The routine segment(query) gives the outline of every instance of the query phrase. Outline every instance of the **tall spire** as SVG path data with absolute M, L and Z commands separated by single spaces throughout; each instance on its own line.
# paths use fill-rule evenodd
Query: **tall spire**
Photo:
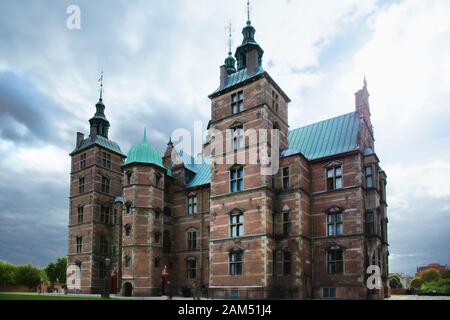
M 250 8 L 250 0 L 247 0 L 247 25 L 251 25 L 250 14 L 251 9 Z
M 103 69 L 102 69 L 100 78 L 99 78 L 98 82 L 100 82 L 100 94 L 99 101 L 102 101 L 103 89 Z
M 227 74 L 229 75 L 235 72 L 236 72 L 235 63 L 236 62 L 232 55 L 232 25 L 230 21 L 228 28 L 228 50 L 229 48 L 228 56 L 225 60 L 225 65 L 227 70 Z
M 145 126 L 144 128 L 144 133 L 142 143 L 147 143 L 147 130 Z

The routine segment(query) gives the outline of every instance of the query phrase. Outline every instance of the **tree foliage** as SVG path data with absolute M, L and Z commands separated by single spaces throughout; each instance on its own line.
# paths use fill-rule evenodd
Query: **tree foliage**
M 51 262 L 45 269 L 47 276 L 51 283 L 55 283 L 57 282 L 61 283 L 65 283 L 66 281 L 67 257 L 59 257 L 56 262 Z

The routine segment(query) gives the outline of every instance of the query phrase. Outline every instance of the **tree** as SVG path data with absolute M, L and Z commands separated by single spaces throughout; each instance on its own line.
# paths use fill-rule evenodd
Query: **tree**
M 9 286 L 15 284 L 15 272 L 17 267 L 11 264 L 4 261 L 0 261 L 0 286 L 3 287 Z
M 403 288 L 403 286 L 401 282 L 398 277 L 392 277 L 389 281 L 390 288 L 395 289 L 399 289 Z
M 420 288 L 422 284 L 422 279 L 419 277 L 415 277 L 411 282 L 410 286 L 412 287 L 410 288 Z
M 66 281 L 67 257 L 59 257 L 55 263 L 51 262 L 46 268 L 45 270 L 49 280 L 53 283 L 58 282 L 63 283 L 67 282 Z
M 441 277 L 441 275 L 439 271 L 435 269 L 429 269 L 422 272 L 421 272 L 420 276 L 422 280 L 422 282 L 430 282 L 439 280 Z
M 29 288 L 31 288 L 35 287 L 40 284 L 41 280 L 42 277 L 43 279 L 44 273 L 39 269 L 34 267 L 30 264 L 26 264 L 28 265 L 17 266 L 16 277 L 16 284 L 21 285 L 23 285 Z

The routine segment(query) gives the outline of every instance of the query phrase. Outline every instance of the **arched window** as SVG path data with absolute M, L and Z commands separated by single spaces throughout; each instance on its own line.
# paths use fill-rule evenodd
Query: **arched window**
M 131 267 L 131 257 L 127 255 L 127 256 L 124 257 L 124 264 L 125 268 L 127 268 Z
M 343 235 L 343 214 L 340 208 L 333 208 L 328 211 L 327 216 L 327 228 L 328 236 L 330 237 L 335 236 L 339 236 Z
M 244 213 L 240 210 L 234 210 L 230 215 L 230 234 L 232 238 L 234 238 L 239 237 L 244 235 Z
M 338 247 L 333 247 L 328 250 L 327 255 L 327 272 L 330 274 L 336 274 L 343 273 L 343 252 L 342 248 Z
M 239 248 L 235 248 L 230 251 L 229 256 L 229 269 L 230 275 L 242 275 L 243 273 L 243 250 Z
M 124 230 L 125 228 L 125 234 L 126 236 L 130 236 L 131 235 L 132 227 L 130 224 L 126 224 L 128 225 L 125 225 Z
M 186 232 L 187 245 L 187 249 L 190 250 L 196 250 L 197 248 L 197 231 L 195 229 L 191 229 Z
M 197 263 L 197 259 L 194 257 L 190 257 L 186 259 L 186 278 L 189 279 L 196 279 Z

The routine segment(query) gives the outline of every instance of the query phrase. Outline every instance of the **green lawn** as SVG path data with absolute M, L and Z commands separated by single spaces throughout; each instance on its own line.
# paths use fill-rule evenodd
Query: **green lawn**
M 58 296 L 49 296 L 41 295 L 34 293 L 0 293 L 0 300 L 121 300 L 117 298 L 105 299 L 94 297 L 82 297 L 62 296 L 64 295 Z

